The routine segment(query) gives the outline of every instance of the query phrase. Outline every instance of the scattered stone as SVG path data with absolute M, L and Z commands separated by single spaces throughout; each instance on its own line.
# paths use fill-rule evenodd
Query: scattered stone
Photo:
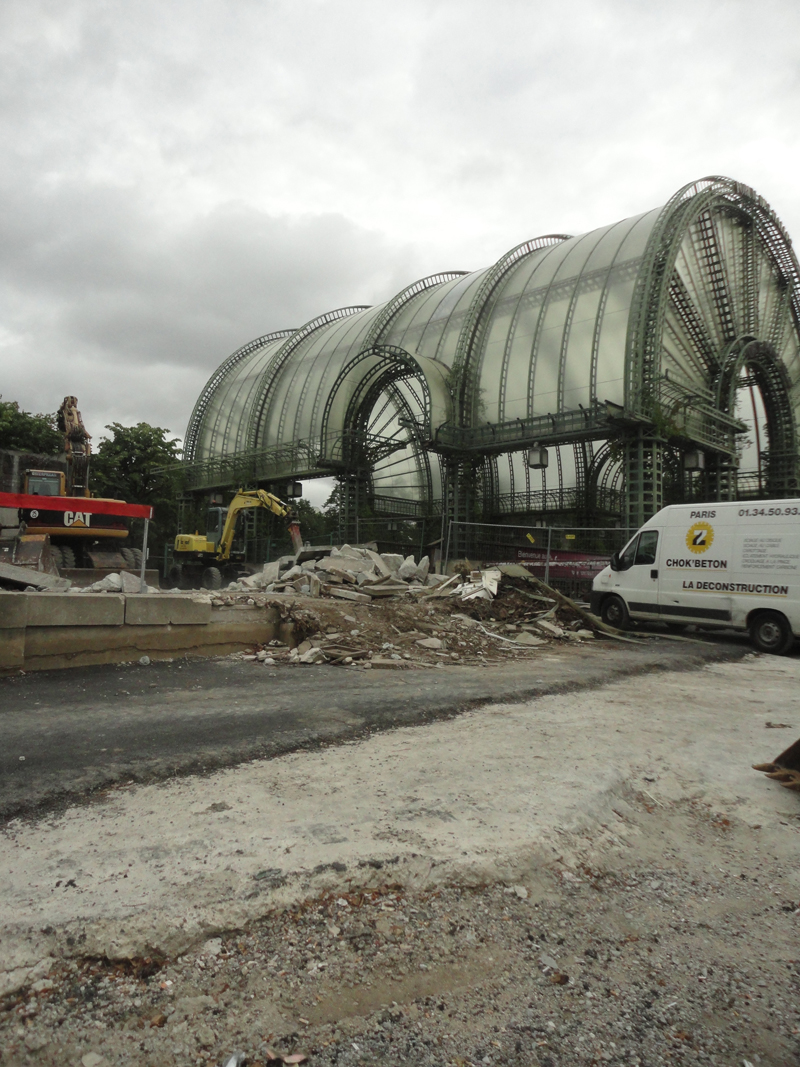
M 546 645 L 547 641 L 543 638 L 537 637 L 526 631 L 522 631 L 514 636 L 514 639 L 517 644 L 532 647 Z
M 438 650 L 443 648 L 444 644 L 442 640 L 434 637 L 422 639 L 415 641 L 416 645 L 422 648 L 432 650 Z
M 104 1067 L 108 1064 L 108 1060 L 104 1056 L 94 1052 L 90 1052 L 83 1055 L 81 1059 L 82 1067 Z

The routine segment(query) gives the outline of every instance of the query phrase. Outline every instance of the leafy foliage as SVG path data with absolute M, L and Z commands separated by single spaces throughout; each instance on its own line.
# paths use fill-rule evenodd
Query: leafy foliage
M 154 509 L 154 518 L 150 528 L 153 535 L 151 546 L 158 552 L 165 541 L 171 540 L 177 528 L 177 501 L 179 493 L 179 477 L 176 472 L 164 469 L 174 467 L 180 461 L 181 450 L 177 442 L 169 437 L 171 431 L 142 422 L 128 428 L 116 422 L 105 427 L 112 435 L 101 440 L 92 458 L 90 481 L 94 495 L 122 499 L 129 503 L 150 504 Z M 135 523 L 132 535 L 137 532 Z
M 34 414 L 21 410 L 17 401 L 3 401 L 0 396 L 0 448 L 9 449 L 45 455 L 56 455 L 63 451 L 63 439 L 57 428 L 57 414 Z
M 315 545 L 331 543 L 331 536 L 336 528 L 336 520 L 312 506 L 307 499 L 301 498 L 291 502 L 297 514 L 300 525 L 301 533 L 304 541 Z

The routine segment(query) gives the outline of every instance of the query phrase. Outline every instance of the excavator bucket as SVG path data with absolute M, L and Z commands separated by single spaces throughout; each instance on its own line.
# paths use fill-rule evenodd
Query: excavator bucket
M 753 769 L 767 773 L 767 777 L 777 781 L 788 789 L 800 792 L 800 738 L 777 757 L 773 762 L 753 765 Z
M 297 520 L 293 520 L 288 524 L 288 529 L 295 553 L 301 552 L 304 546 L 299 523 Z

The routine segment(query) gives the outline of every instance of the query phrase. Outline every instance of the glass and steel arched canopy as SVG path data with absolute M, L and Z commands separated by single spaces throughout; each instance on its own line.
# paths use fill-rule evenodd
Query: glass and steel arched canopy
M 442 273 L 420 280 L 377 307 L 350 306 L 322 315 L 300 328 L 271 333 L 244 346 L 224 361 L 201 392 L 186 433 L 187 480 L 193 491 L 328 474 L 358 480 L 375 513 L 403 505 L 428 514 L 461 506 L 451 486 L 472 479 L 483 516 L 573 513 L 586 520 L 639 522 L 670 499 L 796 494 L 798 470 L 797 420 L 800 403 L 800 276 L 790 240 L 769 206 L 752 189 L 726 178 L 711 177 L 682 187 L 664 206 L 578 236 L 554 235 L 524 242 L 483 271 Z M 524 453 L 533 443 L 550 446 L 557 459 L 546 474 L 527 469 Z M 684 475 L 680 454 L 701 450 L 707 459 L 702 477 Z

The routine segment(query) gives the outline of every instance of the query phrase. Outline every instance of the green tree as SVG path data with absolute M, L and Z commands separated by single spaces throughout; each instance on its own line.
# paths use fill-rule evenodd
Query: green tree
M 332 533 L 336 527 L 336 521 L 331 519 L 328 515 L 314 507 L 304 497 L 291 501 L 297 514 L 303 541 L 316 545 L 330 543 Z
M 57 414 L 31 414 L 21 409 L 16 401 L 3 401 L 0 396 L 0 448 L 17 450 L 45 455 L 56 455 L 63 451 L 63 439 L 57 428 Z
M 148 504 L 154 507 L 150 544 L 154 554 L 160 553 L 165 542 L 172 540 L 177 529 L 177 501 L 180 490 L 179 474 L 174 469 L 181 459 L 181 450 L 176 440 L 170 438 L 170 431 L 141 422 L 128 428 L 116 422 L 105 427 L 112 435 L 101 439 L 92 458 L 90 484 L 95 495 L 125 500 L 129 503 Z M 132 526 L 132 540 L 141 536 L 141 523 L 137 521 Z

